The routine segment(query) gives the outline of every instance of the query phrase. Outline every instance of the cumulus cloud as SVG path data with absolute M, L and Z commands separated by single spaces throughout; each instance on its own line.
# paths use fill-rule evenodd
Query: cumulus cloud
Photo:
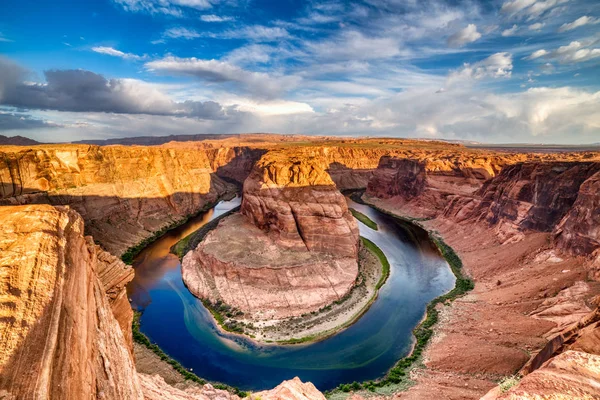
M 530 56 L 526 57 L 525 58 L 525 59 L 532 60 L 542 57 L 548 54 L 548 53 L 545 49 L 541 49 L 533 52 Z
M 217 103 L 188 101 L 178 103 L 152 85 L 141 81 L 130 79 L 106 79 L 101 75 L 85 70 L 50 70 L 45 72 L 46 83 L 33 83 L 25 81 L 27 71 L 8 60 L 0 59 L 0 104 L 26 109 L 34 109 L 79 112 L 93 112 L 184 116 L 211 119 L 227 118 L 228 112 L 234 112 L 234 109 L 227 110 Z
M 600 23 L 600 19 L 587 16 L 583 16 L 570 23 L 566 23 L 562 24 L 558 30 L 558 32 L 564 32 L 568 31 L 573 30 L 579 27 L 590 24 L 595 24 Z
M 205 22 L 225 22 L 234 20 L 234 18 L 230 16 L 222 16 L 211 14 L 205 14 L 200 17 L 201 20 Z
M 168 29 L 163 33 L 163 37 L 167 38 L 176 39 L 184 39 L 188 40 L 198 38 L 202 35 L 195 30 L 182 27 L 174 27 Z
M 121 58 L 129 60 L 140 60 L 146 57 L 145 56 L 141 56 L 134 54 L 130 53 L 126 53 L 110 47 L 100 46 L 92 47 L 91 50 L 98 53 Z
M 508 28 L 502 31 L 501 35 L 504 37 L 514 36 L 517 32 L 518 31 L 518 27 L 515 23 L 511 28 Z
M 281 76 L 259 72 L 249 71 L 225 61 L 214 60 L 206 60 L 194 58 L 182 58 L 169 56 L 162 59 L 149 62 L 144 65 L 149 70 L 168 74 L 189 76 L 201 79 L 205 81 L 224 84 L 229 83 L 235 84 L 255 95 L 263 97 L 273 97 L 293 88 L 296 87 L 300 80 L 298 76 Z
M 501 53 L 496 53 L 482 60 L 472 64 L 465 63 L 462 68 L 459 69 L 450 73 L 448 79 L 449 84 L 454 84 L 458 82 L 464 82 L 470 80 L 480 80 L 486 78 L 509 78 L 511 75 L 513 67 L 511 54 L 507 52 L 499 52 Z
M 564 64 L 585 62 L 595 58 L 600 57 L 600 48 L 596 48 L 593 46 L 597 43 L 591 39 L 586 41 L 571 41 L 568 45 L 562 46 L 552 51 L 549 51 L 542 49 L 535 51 L 529 56 L 524 58 L 528 60 L 534 60 L 543 57 L 547 59 L 555 60 Z
M 528 29 L 531 31 L 538 31 L 542 29 L 545 25 L 546 24 L 542 23 L 538 22 L 539 23 L 536 23 L 529 25 Z
M 470 24 L 466 27 L 456 32 L 448 38 L 447 42 L 449 46 L 454 47 L 461 47 L 469 43 L 474 42 L 480 38 L 481 38 L 481 34 L 477 30 L 477 26 L 474 24 Z

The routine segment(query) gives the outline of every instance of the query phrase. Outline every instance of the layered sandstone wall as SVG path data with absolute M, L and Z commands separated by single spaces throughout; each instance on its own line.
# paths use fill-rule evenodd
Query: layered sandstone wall
M 425 189 L 426 184 L 425 163 L 414 160 L 406 159 L 400 159 L 384 156 L 381 159 L 373 177 L 369 182 L 367 188 L 367 195 L 374 196 L 380 198 L 389 198 L 398 196 L 406 200 L 410 200 L 420 195 Z
M 6 399 L 57 399 L 78 398 L 143 399 L 133 361 L 121 328 L 116 320 L 105 292 L 106 288 L 98 277 L 99 265 L 95 248 L 90 246 L 83 236 L 84 227 L 82 218 L 72 209 L 45 205 L 31 205 L 14 207 L 0 207 L 0 219 L 3 223 L 0 235 L 1 294 L 3 315 L 0 321 L 0 394 Z
M 482 188 L 471 196 L 454 195 L 444 211 L 444 216 L 459 221 L 485 221 L 495 229 L 502 241 L 522 239 L 524 231 L 529 230 L 544 232 L 555 231 L 559 250 L 566 250 L 575 254 L 591 254 L 598 246 L 600 233 L 593 221 L 598 218 L 598 208 L 599 196 L 597 190 L 600 162 L 550 162 L 548 163 L 520 163 L 506 167 L 498 176 L 487 181 Z
M 342 257 L 356 258 L 358 250 L 358 226 L 347 206 L 345 199 L 323 167 L 325 163 L 321 158 L 308 155 L 298 155 L 288 152 L 271 152 L 263 156 L 244 183 L 241 211 L 254 225 L 267 232 L 282 246 L 297 250 L 304 249 L 311 251 L 332 254 Z
M 79 212 L 86 222 L 87 232 L 107 250 L 116 255 L 120 255 L 129 247 L 152 235 L 157 231 L 198 211 L 232 188 L 213 173 L 213 167 L 205 151 L 154 147 L 143 147 L 63 145 L 59 146 L 41 146 L 25 150 L 12 148 L 0 154 L 0 204 L 17 204 L 46 203 L 56 205 L 69 205 Z

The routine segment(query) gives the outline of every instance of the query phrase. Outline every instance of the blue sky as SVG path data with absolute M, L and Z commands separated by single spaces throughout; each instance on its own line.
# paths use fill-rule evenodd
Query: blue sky
M 145 135 L 250 132 L 267 132 L 357 136 L 375 135 L 475 140 L 485 142 L 600 143 L 600 2 L 593 0 L 424 1 L 412 0 L 316 1 L 200 0 L 137 0 L 55 1 L 3 0 L 0 23 L 0 134 L 18 134 L 45 141 L 59 141 Z

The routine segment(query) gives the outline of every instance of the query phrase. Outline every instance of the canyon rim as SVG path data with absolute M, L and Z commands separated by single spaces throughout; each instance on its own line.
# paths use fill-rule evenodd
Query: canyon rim
M 600 2 L 596 0 L 51 0 L 3 0 L 0 5 L 0 400 L 600 400 Z

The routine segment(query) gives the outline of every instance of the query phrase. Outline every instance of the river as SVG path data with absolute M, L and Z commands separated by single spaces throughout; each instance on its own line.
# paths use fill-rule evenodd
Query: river
M 410 351 L 413 340 L 412 331 L 422 318 L 428 302 L 454 287 L 455 278 L 446 262 L 438 253 L 421 229 L 407 224 L 400 224 L 394 219 L 367 206 L 358 204 L 347 198 L 349 206 L 367 215 L 378 224 L 379 230 L 375 231 L 358 222 L 361 235 L 375 242 L 387 256 L 391 266 L 390 278 L 381 289 L 377 299 L 366 313 L 353 325 L 328 339 L 312 344 L 284 346 L 260 345 L 241 337 L 221 332 L 215 325 L 211 316 L 198 299 L 191 295 L 184 285 L 181 276 L 181 267 L 177 257 L 169 252 L 171 246 L 212 219 L 239 205 L 241 199 L 220 202 L 217 206 L 180 227 L 169 232 L 142 251 L 134 260 L 135 278 L 127 287 L 133 308 L 143 311 L 140 330 L 168 354 L 202 378 L 235 386 L 243 390 L 259 390 L 271 388 L 285 380 L 298 376 L 304 381 L 312 381 L 319 390 L 328 390 L 342 383 L 375 379 L 384 375 L 396 362 Z

